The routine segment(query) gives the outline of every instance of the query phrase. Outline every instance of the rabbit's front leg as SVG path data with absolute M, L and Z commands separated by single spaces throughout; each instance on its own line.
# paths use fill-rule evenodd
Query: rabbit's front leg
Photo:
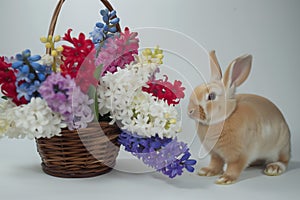
M 247 166 L 247 158 L 243 156 L 240 156 L 238 160 L 232 161 L 227 163 L 227 168 L 224 174 L 221 176 L 219 178 L 216 182 L 216 184 L 226 185 L 231 184 L 236 182 L 236 181 L 239 177 L 241 173 Z
M 223 159 L 218 155 L 214 153 L 211 153 L 211 158 L 210 163 L 208 167 L 201 168 L 198 173 L 198 175 L 203 176 L 214 176 L 219 175 L 223 173 L 223 169 L 224 163 Z

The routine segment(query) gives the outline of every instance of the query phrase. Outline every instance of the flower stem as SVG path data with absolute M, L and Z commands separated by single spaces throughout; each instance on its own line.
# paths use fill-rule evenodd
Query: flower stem
M 38 76 L 36 72 L 26 57 L 24 60 L 24 62 L 27 66 L 28 65 L 30 72 L 31 73 L 33 73 L 35 77 L 35 80 L 38 80 Z
M 52 69 L 55 74 L 57 71 L 56 62 L 56 58 L 57 57 L 53 56 L 53 60 Z
M 90 86 L 88 91 L 88 95 L 90 99 L 93 99 L 94 101 L 91 105 L 90 107 L 94 114 L 94 121 L 98 122 L 99 120 L 99 113 L 98 102 L 97 104 L 98 100 L 96 90 L 97 89 L 93 86 Z

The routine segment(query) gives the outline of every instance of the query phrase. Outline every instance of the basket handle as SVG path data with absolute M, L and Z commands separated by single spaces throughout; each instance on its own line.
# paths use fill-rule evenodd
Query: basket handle
M 48 32 L 48 36 L 49 35 L 53 36 L 54 34 L 55 29 L 58 17 L 61 10 L 62 6 L 65 1 L 66 0 L 59 0 L 59 1 L 56 7 L 52 16 L 52 17 L 49 28 Z M 112 6 L 109 2 L 108 0 L 100 0 L 107 9 L 111 12 L 113 10 L 114 10 Z M 118 32 L 121 32 L 121 29 L 119 23 L 116 26 Z M 47 55 L 48 54 L 50 54 L 51 50 L 50 48 L 46 50 Z

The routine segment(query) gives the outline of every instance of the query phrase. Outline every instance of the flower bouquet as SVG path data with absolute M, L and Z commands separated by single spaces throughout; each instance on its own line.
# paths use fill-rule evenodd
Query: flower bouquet
M 132 32 L 127 28 L 122 32 L 119 25 L 120 19 L 116 16 L 116 12 L 106 0 L 100 0 L 108 8 L 100 11 L 103 22 L 98 22 L 88 38 L 81 32 L 78 37 L 72 37 L 72 28 L 62 37 L 53 35 L 57 19 L 64 0 L 59 0 L 50 25 L 48 37 L 41 37 L 41 42 L 45 44 L 47 54 L 43 56 L 32 55 L 30 50 L 26 50 L 12 58 L 0 57 L 0 83 L 4 101 L 0 101 L 0 136 L 7 136 L 11 138 L 25 138 L 36 139 L 38 150 L 42 158 L 42 166 L 44 171 L 51 175 L 62 177 L 87 177 L 106 173 L 114 167 L 120 144 L 124 146 L 126 151 L 130 152 L 146 164 L 172 178 L 183 173 L 184 169 L 193 173 L 196 161 L 191 159 L 187 144 L 178 141 L 176 136 L 181 130 L 176 106 L 184 96 L 184 88 L 180 81 L 169 82 L 167 74 L 162 78 L 157 78 L 163 57 L 163 52 L 158 47 L 153 50 L 145 49 L 139 55 L 139 44 L 138 33 Z M 62 41 L 69 44 L 58 45 Z
M 143 161 L 144 163 L 170 177 L 173 178 L 177 175 L 181 175 L 184 169 L 193 172 L 196 161 L 191 159 L 187 144 L 178 141 L 176 136 L 181 130 L 181 124 L 178 120 L 178 113 L 175 107 L 184 96 L 184 88 L 179 80 L 176 80 L 172 83 L 168 81 L 168 76 L 164 75 L 165 79 L 160 79 L 156 78 L 163 60 L 163 52 L 158 47 L 153 50 L 149 49 L 145 49 L 141 55 L 134 54 L 134 60 L 128 63 L 124 60 L 118 61 L 117 65 L 104 66 L 104 70 L 97 89 L 98 93 L 99 111 L 102 116 L 109 113 L 113 123 L 118 122 L 122 130 L 119 140 L 120 144 L 124 145 L 126 151 L 130 152 L 135 156 Z M 139 40 L 133 38 L 138 33 L 130 33 L 128 29 L 124 31 L 130 41 L 129 44 L 135 44 Z M 122 45 L 118 45 L 118 40 L 114 39 L 108 46 L 117 46 L 117 49 L 125 49 Z M 112 54 L 106 52 L 110 52 L 109 48 L 104 48 L 100 55 L 105 54 L 105 57 Z M 137 52 L 136 45 L 132 45 L 131 52 Z
M 31 51 L 27 49 L 12 58 L 0 57 L 0 84 L 4 100 L 0 102 L 0 136 L 7 136 L 11 138 L 25 138 L 36 139 L 37 148 L 42 160 L 42 170 L 48 174 L 60 177 L 89 177 L 99 175 L 109 171 L 114 167 L 119 148 L 118 137 L 121 129 L 115 124 L 110 124 L 107 119 L 99 116 L 96 90 L 102 66 L 96 66 L 95 59 L 106 39 L 120 32 L 119 19 L 108 0 L 101 0 L 107 9 L 100 12 L 105 20 L 105 26 L 99 27 L 101 23 L 97 23 L 94 32 L 104 27 L 102 41 L 92 41 L 81 32 L 77 38 L 72 36 L 72 29 L 69 29 L 63 37 L 54 36 L 55 26 L 64 0 L 59 0 L 55 10 L 50 24 L 48 36 L 40 39 L 46 48 L 46 55 L 32 55 Z

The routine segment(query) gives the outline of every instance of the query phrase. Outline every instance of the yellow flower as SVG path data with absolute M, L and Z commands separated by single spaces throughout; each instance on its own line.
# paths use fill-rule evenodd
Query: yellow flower
M 142 52 L 143 58 L 146 62 L 147 63 L 163 64 L 163 61 L 162 61 L 164 57 L 163 52 L 164 51 L 160 49 L 159 46 L 156 46 L 153 52 L 151 49 L 147 48 Z
M 177 122 L 177 120 L 173 118 L 172 120 L 171 118 L 170 122 L 169 120 L 170 124 L 176 124 Z
M 46 43 L 48 41 L 46 37 L 41 37 L 40 40 L 42 43 Z
M 61 52 L 65 49 L 61 46 L 59 46 L 55 49 L 59 52 Z
M 53 37 L 54 36 L 50 35 L 48 37 L 48 41 L 52 41 Z
M 45 45 L 46 48 L 51 48 L 52 46 L 53 45 L 49 42 L 48 41 Z
M 59 42 L 61 39 L 60 35 L 58 35 L 54 37 L 54 42 Z
M 61 36 L 58 35 L 53 38 L 52 34 L 47 37 L 42 37 L 41 36 L 40 41 L 45 44 L 46 49 L 50 49 L 51 56 L 53 57 L 52 70 L 55 72 L 57 72 L 59 68 L 59 64 L 61 59 L 61 54 L 63 50 L 63 47 L 61 46 L 55 47 L 55 43 L 61 41 Z
M 53 57 L 57 57 L 58 56 L 58 52 L 55 50 L 53 50 L 52 49 L 51 54 Z

